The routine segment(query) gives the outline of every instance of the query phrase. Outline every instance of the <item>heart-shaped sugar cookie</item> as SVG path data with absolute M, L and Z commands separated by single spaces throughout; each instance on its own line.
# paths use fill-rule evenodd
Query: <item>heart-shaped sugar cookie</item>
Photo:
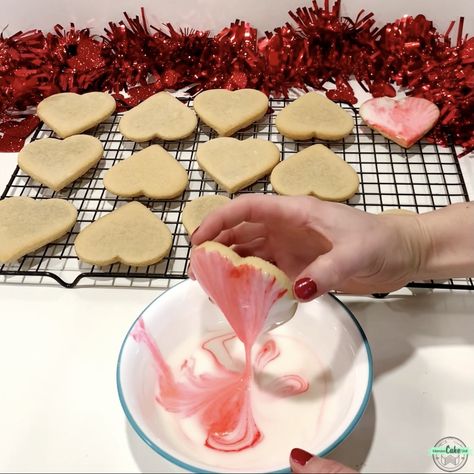
M 52 95 L 42 100 L 38 105 L 37 110 L 37 114 L 41 120 L 51 128 L 60 138 L 65 138 L 85 131 L 97 125 L 107 119 L 115 110 L 116 105 L 115 100 L 110 94 L 101 92 L 92 92 L 80 95 L 80 94 L 66 92 Z
M 120 162 L 107 171 L 104 177 L 104 186 L 111 193 L 124 197 L 133 197 L 142 195 L 154 199 L 168 199 L 173 198 L 181 194 L 187 186 L 188 180 L 187 172 L 180 163 L 176 160 L 164 149 L 158 145 L 151 145 Z
M 56 199 L 35 200 L 28 197 L 12 197 L 0 201 L 0 263 L 12 262 L 29 253 L 63 236 L 74 226 L 77 218 L 77 211 L 72 204 L 64 200 Z
M 119 128 L 120 132 L 127 138 L 136 142 L 142 142 L 158 138 L 165 140 L 175 140 L 184 138 L 190 135 L 196 127 L 197 123 L 197 118 L 195 112 L 173 96 L 167 92 L 159 92 L 125 113 L 120 121 Z
M 243 89 L 235 91 L 231 91 L 224 89 L 213 89 L 202 92 L 195 97 L 193 105 L 196 112 L 202 121 L 217 132 L 221 136 L 231 136 L 237 131 L 250 125 L 264 116 L 268 108 L 268 97 L 262 92 L 252 89 Z
M 182 222 L 189 236 L 199 227 L 204 218 L 216 209 L 231 201 L 227 196 L 221 195 L 209 195 L 205 196 L 201 196 L 187 203 L 182 212 Z
M 101 159 L 103 152 L 102 144 L 97 138 L 87 135 L 77 135 L 62 140 L 47 138 L 31 142 L 22 149 L 18 156 L 18 164 L 21 169 L 37 181 L 56 191 L 60 190 L 81 176 Z
M 429 131 L 434 125 L 438 119 L 440 113 L 438 107 L 433 103 L 423 98 L 409 97 L 400 100 L 396 100 L 386 97 L 369 99 L 360 106 L 360 114 L 365 123 L 371 128 L 377 131 L 387 138 L 405 148 L 409 148 Z
M 333 201 L 343 201 L 349 199 L 357 192 L 359 183 L 358 175 L 350 165 L 323 145 L 318 144 L 309 147 L 284 160 L 275 167 L 270 178 L 271 183 L 276 193 L 287 195 L 312 195 L 324 200 Z
M 305 140 L 313 138 L 317 138 L 323 140 L 338 140 L 348 136 L 354 127 L 354 123 L 351 115 L 336 104 L 323 95 L 316 92 L 309 92 L 299 98 L 284 108 L 277 116 L 275 122 L 277 128 L 281 135 L 297 140 Z
M 172 244 L 172 236 L 167 226 L 162 221 L 143 205 L 137 202 L 133 201 L 109 213 L 81 230 L 75 241 L 75 249 L 79 259 L 85 262 L 101 266 L 119 262 L 132 266 L 141 266 L 150 265 L 159 261 L 169 252 Z
M 279 162 L 279 149 L 271 142 L 259 139 L 247 139 L 242 141 L 227 137 L 221 137 L 209 141 L 199 146 L 196 155 L 199 166 L 205 171 L 224 189 L 231 194 L 248 186 L 269 173 Z

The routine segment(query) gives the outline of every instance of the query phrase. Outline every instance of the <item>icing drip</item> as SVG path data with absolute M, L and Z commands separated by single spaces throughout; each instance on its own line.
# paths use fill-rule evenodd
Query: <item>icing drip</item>
M 245 365 L 242 371 L 230 370 L 219 359 L 210 347 L 218 341 L 230 357 L 225 343 L 235 336 L 229 335 L 210 338 L 202 343 L 201 348 L 209 354 L 213 362 L 213 372 L 196 374 L 193 358 L 189 358 L 181 366 L 180 374 L 177 378 L 164 359 L 154 341 L 147 332 L 143 322 L 139 320 L 132 334 L 136 341 L 145 343 L 151 352 L 156 365 L 158 384 L 156 399 L 165 409 L 184 417 L 197 416 L 207 435 L 205 445 L 213 449 L 226 452 L 236 452 L 255 446 L 263 436 L 256 424 L 252 408 L 251 387 L 253 379 L 252 348 L 257 338 L 261 333 L 271 307 L 288 292 L 271 276 L 252 265 L 235 266 L 218 252 L 210 252 L 199 248 L 194 250 L 191 262 L 192 270 L 203 289 L 223 313 L 245 348 Z M 305 392 L 309 387 L 309 383 L 297 375 L 286 375 L 272 381 L 266 390 L 279 397 L 289 397 Z M 280 352 L 274 340 L 269 340 L 261 348 L 255 358 L 255 370 L 261 372 L 270 362 L 278 357 Z

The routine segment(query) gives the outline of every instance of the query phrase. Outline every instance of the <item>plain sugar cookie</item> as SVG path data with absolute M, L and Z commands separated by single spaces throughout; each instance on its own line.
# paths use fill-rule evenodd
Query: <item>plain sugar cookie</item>
M 208 195 L 199 197 L 187 203 L 183 210 L 181 218 L 183 224 L 189 236 L 198 228 L 203 220 L 213 211 L 231 201 L 231 199 L 223 195 Z
M 77 211 L 73 205 L 63 199 L 49 199 L 37 200 L 27 197 L 12 197 L 0 201 L 0 263 L 6 263 L 14 261 L 29 253 L 38 249 L 49 243 L 58 239 L 67 233 L 75 224 L 77 217 Z
M 89 135 L 76 135 L 62 140 L 51 138 L 45 138 L 31 142 L 22 149 L 18 156 L 18 166 L 35 180 L 55 191 L 59 191 L 83 175 L 103 157 L 103 148 L 100 140 Z
M 336 104 L 323 95 L 316 92 L 309 92 L 291 103 L 278 113 L 275 122 L 277 128 L 281 135 L 297 140 L 305 140 L 313 138 L 317 138 L 323 140 L 339 140 L 349 135 L 355 125 L 352 116 Z
M 167 92 L 162 91 L 152 96 L 125 113 L 121 119 L 119 125 L 120 132 L 127 138 L 136 142 L 142 142 L 152 140 L 156 138 L 164 140 L 176 140 L 184 138 L 188 136 L 193 132 L 197 125 L 197 118 L 195 112 L 173 96 Z
M 200 167 L 217 182 L 219 186 L 228 192 L 233 193 L 250 185 L 269 173 L 278 164 L 280 157 L 279 149 L 271 142 L 259 139 L 247 139 L 242 141 L 228 137 L 221 137 L 206 142 L 198 147 L 197 154 L 197 161 Z
M 217 132 L 219 136 L 230 136 L 239 130 L 248 126 L 263 117 L 266 113 L 268 109 L 268 97 L 262 92 L 252 89 L 243 89 L 235 91 L 230 91 L 226 89 L 213 89 L 202 92 L 195 97 L 193 106 L 196 112 L 202 121 Z
M 142 195 L 154 199 L 170 199 L 182 194 L 188 183 L 188 176 L 186 171 L 178 161 L 159 145 L 151 145 L 115 165 L 106 172 L 103 179 L 105 188 L 113 194 L 124 197 L 133 197 Z
M 81 133 L 92 128 L 105 120 L 115 111 L 116 105 L 115 99 L 109 94 L 102 92 L 92 92 L 80 95 L 75 93 L 66 92 L 52 95 L 42 100 L 38 105 L 37 110 L 37 114 L 41 120 L 53 130 L 59 137 L 64 138 Z
M 81 261 L 99 266 L 103 266 L 118 262 L 132 266 L 145 266 L 159 262 L 168 254 L 172 244 L 172 236 L 167 226 L 145 206 L 137 202 L 133 201 L 111 212 L 84 228 L 76 238 L 74 246 L 76 253 Z
M 295 154 L 278 164 L 271 173 L 270 180 L 274 190 L 279 194 L 288 195 L 312 195 L 324 200 L 333 201 L 343 201 L 352 197 L 358 191 L 359 181 L 357 173 L 345 161 L 323 145 L 319 144 L 309 147 Z

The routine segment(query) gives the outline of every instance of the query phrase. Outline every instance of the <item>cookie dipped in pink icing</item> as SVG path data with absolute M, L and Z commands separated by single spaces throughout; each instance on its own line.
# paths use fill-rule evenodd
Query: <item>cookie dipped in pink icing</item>
M 365 123 L 371 128 L 377 131 L 384 136 L 405 148 L 409 148 L 426 134 L 435 124 L 439 117 L 440 112 L 437 106 L 430 101 L 422 98 L 414 97 L 408 97 L 398 100 L 385 97 L 371 99 L 363 103 L 360 109 L 360 114 Z

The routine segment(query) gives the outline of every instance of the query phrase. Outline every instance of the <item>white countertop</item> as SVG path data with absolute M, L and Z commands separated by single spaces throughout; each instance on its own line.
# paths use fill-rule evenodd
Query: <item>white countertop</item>
M 141 441 L 128 424 L 119 403 L 115 381 L 116 362 L 120 346 L 128 329 L 143 308 L 160 293 L 159 289 L 95 287 L 69 290 L 58 286 L 0 284 L 0 414 L 0 471 L 101 472 L 173 472 L 179 470 L 165 461 Z M 418 290 L 417 295 L 406 289 L 381 300 L 362 297 L 341 297 L 354 313 L 366 332 L 373 352 L 375 377 L 372 399 L 360 423 L 346 441 L 331 453 L 331 457 L 365 472 L 439 472 L 427 451 L 443 436 L 456 436 L 474 449 L 474 291 Z M 16 155 L 0 154 L 0 191 L 4 188 L 15 166 Z M 474 192 L 474 159 L 466 157 L 460 161 L 472 199 Z M 474 471 L 474 460 L 472 455 L 462 471 Z

